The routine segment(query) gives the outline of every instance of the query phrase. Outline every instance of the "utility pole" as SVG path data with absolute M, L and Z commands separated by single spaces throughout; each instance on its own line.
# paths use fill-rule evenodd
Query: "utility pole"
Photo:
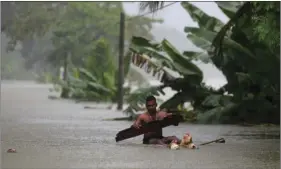
M 63 79 L 68 85 L 68 74 L 67 69 L 68 71 L 68 62 L 70 55 L 70 53 L 68 52 L 66 53 L 65 54 L 64 59 L 63 74 Z M 61 97 L 62 98 L 68 98 L 69 93 L 68 89 L 64 88 L 62 88 Z
M 67 52 L 64 57 L 64 67 L 63 65 L 64 69 L 63 79 L 66 83 L 68 79 L 67 80 L 68 73 L 67 75 L 68 71 L 67 73 L 68 68 L 68 64 L 69 52 Z
M 119 44 L 119 64 L 118 81 L 118 100 L 117 98 L 118 103 L 117 110 L 122 110 L 123 108 L 123 98 L 124 92 L 123 88 L 124 78 L 124 38 L 125 22 L 125 16 L 123 12 L 121 12 L 120 15 L 120 27 Z

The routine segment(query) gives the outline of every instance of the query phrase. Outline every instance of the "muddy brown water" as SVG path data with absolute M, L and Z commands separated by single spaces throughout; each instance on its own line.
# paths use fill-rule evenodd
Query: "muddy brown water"
M 226 139 L 226 144 L 216 143 L 204 146 L 201 146 L 199 150 L 171 150 L 162 147 L 148 146 L 141 145 L 141 137 L 130 139 L 116 144 L 114 139 L 115 135 L 118 131 L 128 127 L 132 122 L 120 121 L 102 121 L 106 118 L 120 117 L 121 112 L 113 111 L 102 109 L 84 109 L 85 103 L 76 104 L 71 101 L 53 100 L 48 99 L 49 92 L 48 89 L 49 85 L 40 85 L 25 83 L 3 83 L 1 87 L 1 134 L 2 168 L 32 168 L 36 169 L 45 168 L 94 168 L 125 169 L 152 169 L 167 168 L 186 169 L 186 168 L 195 169 L 276 169 L 280 167 L 280 133 L 279 127 L 244 127 L 232 125 L 198 125 L 182 124 L 176 127 L 175 126 L 164 128 L 164 135 L 174 135 L 181 137 L 184 133 L 189 132 L 193 135 L 193 140 L 198 144 L 207 141 L 222 137 Z M 5 153 L 10 148 L 15 148 L 18 153 Z

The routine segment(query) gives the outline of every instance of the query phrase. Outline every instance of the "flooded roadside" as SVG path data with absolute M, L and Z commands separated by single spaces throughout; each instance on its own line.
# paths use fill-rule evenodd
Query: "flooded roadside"
M 2 168 L 110 168 L 119 169 L 134 168 L 138 169 L 159 168 L 177 168 L 220 169 L 231 168 L 236 169 L 240 168 L 257 169 L 272 169 L 279 168 L 280 164 L 280 131 L 279 127 L 265 127 L 261 126 L 251 127 L 245 127 L 229 125 L 196 125 L 182 124 L 176 127 L 174 126 L 163 129 L 165 135 L 175 135 L 180 137 L 188 131 L 192 134 L 195 143 L 200 143 L 222 137 L 226 139 L 226 144 L 214 144 L 203 146 L 198 150 L 183 150 L 173 151 L 165 148 L 149 146 L 145 146 L 141 144 L 141 136 L 116 144 L 114 138 L 117 132 L 131 125 L 131 122 L 123 121 L 103 121 L 104 118 L 109 118 L 120 117 L 121 113 L 119 112 L 101 109 L 84 109 L 84 104 L 75 104 L 70 101 L 62 101 L 58 100 L 54 101 L 48 99 L 48 87 L 43 85 L 39 86 L 23 87 L 19 85 L 10 86 L 6 84 L 6 86 L 1 85 L 1 130 Z M 19 153 L 6 153 L 8 148 L 16 148 Z

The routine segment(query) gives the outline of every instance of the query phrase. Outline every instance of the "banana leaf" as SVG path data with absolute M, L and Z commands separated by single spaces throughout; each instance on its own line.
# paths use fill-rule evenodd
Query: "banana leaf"
M 100 84 L 93 82 L 89 82 L 87 83 L 90 90 L 93 91 L 105 93 L 107 93 L 108 94 L 112 92 L 107 88 Z
M 160 49 L 160 45 L 157 43 L 152 43 L 148 40 L 142 37 L 137 37 L 133 36 L 131 42 L 133 44 L 139 46 L 145 47 L 149 47 L 153 49 L 158 50 Z
M 206 53 L 208 52 L 196 52 L 190 51 L 186 51 L 182 54 L 184 55 L 191 59 L 192 60 L 199 60 L 205 63 L 210 63 L 211 61 L 210 56 Z
M 92 74 L 92 73 L 87 70 L 83 68 L 79 68 L 78 71 L 79 69 L 80 74 L 86 77 L 87 79 L 88 80 L 93 82 L 97 82 L 96 76 L 95 78 Z
M 168 41 L 164 39 L 162 42 L 162 45 L 164 50 L 173 60 L 176 68 L 182 72 L 184 76 L 193 75 L 197 75 L 203 78 L 203 74 L 201 70 L 193 63 L 187 58 L 181 54 L 171 45 Z
M 192 41 L 193 44 L 197 46 L 197 47 L 202 49 L 204 50 L 208 50 L 210 48 L 211 44 L 212 43 L 207 40 L 201 37 L 199 37 L 193 34 L 189 34 L 188 33 L 187 38 Z
M 134 50 L 134 52 L 139 53 L 145 54 L 153 57 L 157 59 L 163 60 L 167 61 L 172 62 L 172 59 L 164 53 L 159 50 L 156 50 L 152 48 L 147 47 L 134 46 L 134 47 L 129 49 Z
M 216 3 L 221 10 L 222 10 L 225 15 L 226 15 L 230 18 L 232 18 L 238 10 L 243 4 L 245 2 L 238 1 L 234 2 L 234 1 L 229 2 L 223 1 L 217 1 Z
M 115 81 L 114 77 L 111 73 L 107 72 L 104 72 L 103 75 L 103 86 L 112 91 L 115 91 L 116 89 Z
M 202 106 L 207 107 L 212 107 L 212 108 L 216 107 L 221 106 L 220 101 L 220 100 L 222 96 L 223 95 L 209 95 L 209 97 L 208 95 L 202 103 Z
M 200 28 L 204 28 L 211 31 L 217 31 L 225 24 L 221 22 L 221 21 L 216 18 L 212 17 L 208 15 L 204 12 L 189 2 L 183 2 L 181 3 L 183 7 L 189 14 L 194 21 L 198 23 L 198 25 Z
M 165 73 L 170 75 L 174 78 L 177 78 L 173 76 L 169 73 L 170 70 L 175 71 L 177 71 L 177 69 L 172 60 L 166 56 L 165 56 L 163 52 L 161 54 L 159 51 L 157 55 L 154 55 L 157 51 L 151 55 L 149 55 L 153 58 L 147 57 L 149 56 L 142 54 L 145 53 L 150 53 L 146 51 L 149 49 L 147 48 L 135 47 L 131 47 L 130 50 L 134 53 L 139 53 L 138 57 L 141 57 L 147 61 L 147 63 L 151 65 L 156 71 L 160 71 L 161 70 L 165 72 Z M 154 49 L 150 49 L 149 51 L 153 50 Z
M 212 43 L 212 42 L 215 38 L 218 35 L 216 34 L 218 33 L 214 32 L 201 28 L 187 28 L 186 26 L 185 30 L 191 32 L 192 34 L 190 35 L 196 35 L 196 36 L 201 38 L 203 43 L 203 41 Z M 233 40 L 227 37 L 226 37 L 223 43 L 223 46 L 224 44 L 226 48 L 231 48 L 239 51 L 244 53 L 250 57 L 253 58 L 255 58 L 255 56 L 250 50 Z M 211 47 L 211 46 L 212 45 L 208 46 Z
M 153 47 L 153 44 L 152 44 L 147 40 L 143 38 L 137 37 L 132 37 L 132 42 L 135 46 L 140 45 L 144 45 L 137 48 L 138 47 L 133 48 L 132 46 L 131 51 L 134 51 L 132 52 L 151 54 L 150 56 L 155 58 L 159 60 L 159 62 L 165 63 L 168 67 L 181 73 L 186 76 L 189 75 L 197 75 L 202 76 L 202 73 L 200 69 L 187 58 L 179 53 L 168 41 L 164 39 L 161 43 L 162 44 L 157 44 L 158 48 L 147 48 L 149 47 Z M 163 52 L 167 53 L 167 55 L 165 55 L 159 52 L 160 46 L 163 48 Z

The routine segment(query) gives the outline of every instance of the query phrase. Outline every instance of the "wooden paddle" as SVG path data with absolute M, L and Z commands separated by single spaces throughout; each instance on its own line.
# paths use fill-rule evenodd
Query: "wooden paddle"
M 213 143 L 225 143 L 225 139 L 223 138 L 219 138 L 221 139 L 218 139 L 211 141 L 200 144 L 199 146 L 205 145 Z

